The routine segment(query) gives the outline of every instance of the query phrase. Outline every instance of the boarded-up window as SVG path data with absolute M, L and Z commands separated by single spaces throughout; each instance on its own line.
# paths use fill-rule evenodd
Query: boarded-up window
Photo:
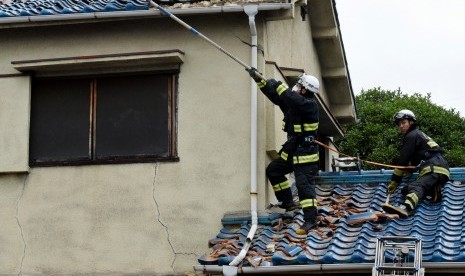
M 156 160 L 173 160 L 177 158 L 175 143 L 175 74 L 150 74 L 137 75 L 101 76 L 89 78 L 36 78 L 32 86 L 32 97 L 30 147 L 30 165 L 47 165 L 127 162 L 140 162 Z

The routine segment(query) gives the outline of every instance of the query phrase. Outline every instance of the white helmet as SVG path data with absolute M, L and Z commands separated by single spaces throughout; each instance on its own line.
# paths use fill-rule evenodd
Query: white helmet
M 394 123 L 398 124 L 398 122 L 404 119 L 406 119 L 411 120 L 415 122 L 416 120 L 416 118 L 413 112 L 407 109 L 404 109 L 394 114 L 393 119 Z
M 303 73 L 299 78 L 299 79 L 297 82 L 297 84 L 299 84 L 308 91 L 315 93 L 319 93 L 319 82 L 317 78 L 313 76 Z

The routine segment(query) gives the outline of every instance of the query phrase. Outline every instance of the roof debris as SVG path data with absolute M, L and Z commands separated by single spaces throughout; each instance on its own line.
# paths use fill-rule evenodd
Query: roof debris
M 412 217 L 404 218 L 382 212 L 381 207 L 386 198 L 386 183 L 365 184 L 317 185 L 319 217 L 319 227 L 310 231 L 307 235 L 297 235 L 295 231 L 303 224 L 303 214 L 301 210 L 283 213 L 269 212 L 267 221 L 264 214 L 259 215 L 259 225 L 247 255 L 242 264 L 244 266 L 269 266 L 307 264 L 373 263 L 377 238 L 381 236 L 412 236 L 421 237 L 423 244 L 423 261 L 436 262 L 450 262 L 465 261 L 465 248 L 462 243 L 465 239 L 462 229 L 462 223 L 465 219 L 463 212 L 463 200 L 457 201 L 456 198 L 465 198 L 465 191 L 460 184 L 448 182 L 443 189 L 444 199 L 439 203 L 431 203 L 427 200 L 421 202 Z M 209 241 L 210 252 L 198 258 L 201 265 L 228 265 L 239 253 L 245 243 L 250 227 L 250 215 L 243 215 L 233 226 L 231 216 L 222 221 L 224 226 L 216 237 Z M 401 202 L 403 198 L 399 192 L 391 197 L 392 202 Z

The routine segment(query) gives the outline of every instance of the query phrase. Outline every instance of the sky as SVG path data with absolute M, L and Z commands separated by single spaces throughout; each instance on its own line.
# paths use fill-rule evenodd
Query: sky
M 376 87 L 386 90 L 395 90 L 399 89 L 406 94 L 418 93 L 424 95 L 431 92 L 431 101 L 447 109 L 453 108 L 460 113 L 461 117 L 465 117 L 465 0 L 336 0 L 336 6 L 353 90 L 355 95 L 359 95 L 361 90 L 366 90 Z

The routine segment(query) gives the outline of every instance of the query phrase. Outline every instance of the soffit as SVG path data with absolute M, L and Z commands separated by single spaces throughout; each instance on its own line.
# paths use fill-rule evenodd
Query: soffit
M 313 0 L 309 0 L 309 12 L 313 39 L 320 63 L 321 69 L 322 79 L 325 85 L 329 102 L 327 103 L 330 107 L 338 121 L 342 124 L 356 122 L 357 116 L 356 105 L 347 64 L 335 6 L 335 2 L 331 0 L 325 1 Z

